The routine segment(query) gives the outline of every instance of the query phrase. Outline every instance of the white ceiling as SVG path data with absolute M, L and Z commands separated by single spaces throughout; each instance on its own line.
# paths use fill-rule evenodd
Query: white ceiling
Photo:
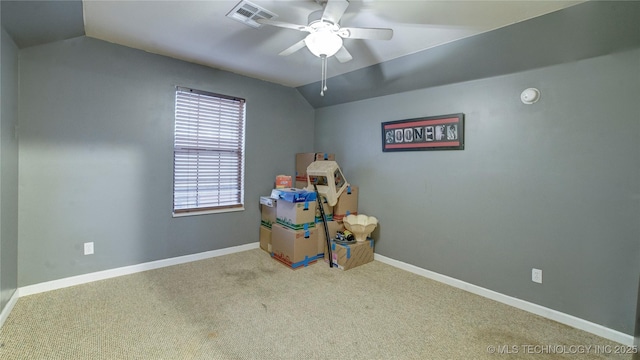
M 147 51 L 293 87 L 319 82 L 321 73 L 320 61 L 305 48 L 287 57 L 277 56 L 280 52 L 303 38 L 307 34 L 293 30 L 266 26 L 256 29 L 225 16 L 239 3 L 239 0 L 177 1 L 109 1 L 83 0 L 85 32 L 87 36 Z M 328 66 L 329 77 L 342 74 L 532 18 L 583 2 L 579 1 L 519 0 L 515 1 L 397 0 L 350 0 L 350 4 L 341 21 L 341 26 L 393 28 L 395 34 L 390 41 L 345 39 L 344 44 L 354 59 L 344 64 L 330 58 Z M 308 14 L 322 7 L 313 0 L 249 0 L 279 16 L 276 20 L 306 25 Z

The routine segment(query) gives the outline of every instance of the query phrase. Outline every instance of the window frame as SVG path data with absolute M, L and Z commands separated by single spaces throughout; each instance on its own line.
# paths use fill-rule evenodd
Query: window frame
M 180 86 L 176 86 L 174 99 L 173 172 L 172 217 L 178 217 L 239 211 L 244 211 L 246 140 L 246 99 Z M 237 166 L 237 171 L 232 170 Z

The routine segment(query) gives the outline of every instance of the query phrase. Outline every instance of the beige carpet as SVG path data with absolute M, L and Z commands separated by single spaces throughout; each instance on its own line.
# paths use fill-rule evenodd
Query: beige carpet
M 631 359 L 630 355 L 623 356 L 607 353 L 617 344 L 590 334 L 404 271 L 376 261 L 344 272 L 319 263 L 294 271 L 273 260 L 262 250 L 256 249 L 239 253 L 116 278 L 20 298 L 0 332 L 0 359 L 319 359 Z M 588 346 L 600 346 L 599 355 L 594 348 L 586 351 Z

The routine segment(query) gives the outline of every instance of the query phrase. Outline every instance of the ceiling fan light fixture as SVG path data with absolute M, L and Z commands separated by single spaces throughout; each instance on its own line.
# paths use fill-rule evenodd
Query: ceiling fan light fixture
M 311 53 L 321 59 L 322 67 L 320 96 L 324 96 L 327 87 L 327 64 L 328 58 L 335 55 L 337 60 L 342 63 L 352 60 L 352 56 L 343 45 L 343 38 L 358 39 L 370 39 L 389 40 L 393 35 L 393 30 L 384 28 L 359 28 L 355 27 L 343 28 L 339 25 L 341 19 L 349 5 L 349 0 L 315 0 L 324 8 L 311 13 L 308 18 L 308 25 L 300 25 L 267 19 L 257 19 L 258 23 L 296 30 L 309 33 L 306 37 L 278 54 L 284 56 L 290 55 L 306 46 Z
M 329 57 L 335 55 L 339 51 L 343 44 L 342 38 L 336 34 L 332 32 L 326 31 L 318 31 L 310 33 L 305 39 L 305 43 L 307 47 L 315 56 L 320 57 L 324 56 Z

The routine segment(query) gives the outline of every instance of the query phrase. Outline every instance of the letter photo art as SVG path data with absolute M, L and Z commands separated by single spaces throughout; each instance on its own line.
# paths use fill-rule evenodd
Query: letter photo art
M 430 150 L 464 150 L 464 113 L 446 115 L 402 120 L 386 122 L 382 122 L 382 152 L 401 151 Z

